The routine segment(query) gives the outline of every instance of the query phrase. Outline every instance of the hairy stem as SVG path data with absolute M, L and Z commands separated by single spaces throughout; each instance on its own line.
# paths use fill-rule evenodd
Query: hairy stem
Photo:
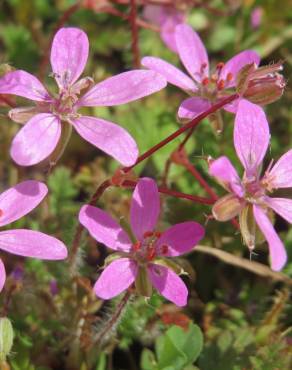
M 132 295 L 130 291 L 128 290 L 123 297 L 117 306 L 115 310 L 108 320 L 105 323 L 101 331 L 100 331 L 95 339 L 95 342 L 97 345 L 100 344 L 103 339 L 114 329 L 124 310 Z

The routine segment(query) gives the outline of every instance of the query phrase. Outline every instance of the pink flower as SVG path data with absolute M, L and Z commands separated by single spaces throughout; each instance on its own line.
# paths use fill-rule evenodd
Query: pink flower
M 66 122 L 73 126 L 78 133 L 86 140 L 111 156 L 126 166 L 134 164 L 138 155 L 138 148 L 133 138 L 122 128 L 111 122 L 98 118 L 87 116 L 83 116 L 77 112 L 80 107 L 101 106 L 114 106 L 133 101 L 156 92 L 166 86 L 166 80 L 156 72 L 143 70 L 135 70 L 119 74 L 91 87 L 93 82 L 91 78 L 87 77 L 77 81 L 84 69 L 88 57 L 89 47 L 88 38 L 82 30 L 75 28 L 62 28 L 56 34 L 53 41 L 50 58 L 54 77 L 60 90 L 56 97 L 51 95 L 37 78 L 27 72 L 19 70 L 8 73 L 0 80 L 0 93 L 18 95 L 36 102 L 36 107 L 17 108 L 10 111 L 10 117 L 18 122 L 28 121 L 15 137 L 12 143 L 11 156 L 17 164 L 25 166 L 33 165 L 48 157 L 55 149 L 61 137 L 62 123 Z M 81 91 L 90 89 L 80 98 Z
M 179 24 L 185 23 L 186 17 L 185 12 L 178 10 L 175 6 L 165 5 L 146 5 L 144 8 L 143 15 L 145 19 L 160 27 L 160 34 L 161 38 L 168 48 L 173 51 L 177 53 L 177 49 L 175 37 L 175 27 Z
M 135 239 L 131 241 L 130 237 L 115 220 L 102 210 L 88 205 L 82 207 L 79 216 L 79 220 L 88 230 L 92 237 L 119 253 L 121 258 L 115 260 L 107 266 L 95 284 L 94 289 L 97 296 L 105 299 L 109 299 L 117 295 L 126 289 L 136 280 L 135 285 L 144 271 L 144 281 L 148 281 L 166 298 L 179 306 L 186 306 L 188 292 L 186 286 L 173 270 L 167 267 L 167 257 L 174 257 L 190 251 L 204 236 L 204 228 L 196 222 L 184 222 L 171 227 L 162 233 L 155 231 L 160 211 L 160 204 L 159 195 L 156 183 L 151 178 L 141 178 L 138 183 L 133 194 L 130 213 L 130 223 Z
M 17 229 L 13 230 L 5 230 L 0 232 L 0 249 L 7 252 L 26 257 L 32 257 L 40 259 L 55 260 L 65 259 L 67 256 L 67 250 L 64 244 L 57 239 L 41 232 L 23 229 Z M 17 220 L 31 211 L 41 202 L 48 192 L 46 185 L 37 181 L 29 180 L 20 183 L 0 194 L 0 226 L 4 226 Z M 4 285 L 6 277 L 5 269 L 2 261 L 0 258 L 0 292 Z
M 257 6 L 252 10 L 250 20 L 252 28 L 255 29 L 259 28 L 261 24 L 263 15 L 263 8 L 261 6 Z
M 187 24 L 176 25 L 175 38 L 179 56 L 182 63 L 188 72 L 189 76 L 172 65 L 159 58 L 153 57 L 144 57 L 142 60 L 142 65 L 150 69 L 158 72 L 165 77 L 168 82 L 180 88 L 188 93 L 191 97 L 183 101 L 178 110 L 178 118 L 190 120 L 206 110 L 217 100 L 222 98 L 228 94 L 227 90 L 235 87 L 237 74 L 245 65 L 253 63 L 258 66 L 260 59 L 259 55 L 255 52 L 251 50 L 244 51 L 231 58 L 226 64 L 222 63 L 217 64 L 215 71 L 211 73 L 209 69 L 209 61 L 207 52 L 198 34 Z M 229 111 L 236 111 L 236 104 L 232 104 L 224 108 Z
M 219 181 L 230 193 L 216 202 L 213 208 L 213 216 L 220 221 L 225 221 L 239 215 L 242 235 L 245 242 L 251 250 L 255 247 L 258 238 L 254 220 L 265 237 L 269 246 L 272 269 L 277 271 L 282 269 L 287 259 L 285 248 L 274 229 L 270 219 L 272 209 L 290 223 L 292 223 L 292 200 L 283 198 L 272 198 L 267 194 L 277 189 L 292 187 L 292 149 L 283 155 L 273 166 L 269 166 L 264 175 L 261 176 L 262 163 L 269 145 L 270 137 L 269 126 L 265 114 L 261 108 L 243 99 L 239 104 L 234 127 L 234 143 L 236 152 L 245 170 L 241 181 L 235 169 L 227 157 L 223 156 L 212 162 L 209 169 L 210 174 L 216 177 Z

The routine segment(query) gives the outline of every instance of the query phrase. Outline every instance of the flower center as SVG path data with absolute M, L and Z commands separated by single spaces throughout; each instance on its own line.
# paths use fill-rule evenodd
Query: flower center
M 216 67 L 214 71 L 211 75 L 211 77 L 207 77 L 206 74 L 206 70 L 207 64 L 205 63 L 202 64 L 200 69 L 200 73 L 199 74 L 201 78 L 201 86 L 200 88 L 201 96 L 206 98 L 210 98 L 210 96 L 214 96 L 216 97 L 219 92 L 228 87 L 229 82 L 233 79 L 233 75 L 230 73 L 227 74 L 226 78 L 221 78 L 221 73 L 224 66 L 224 62 L 221 62 L 216 65 Z
M 2 209 L 0 209 L 0 217 L 2 217 L 4 213 Z
M 161 236 L 161 232 L 157 231 L 148 231 L 144 233 L 142 241 L 138 241 L 132 245 L 132 252 L 135 258 L 139 263 L 144 264 L 152 261 L 159 255 L 163 255 L 167 254 L 168 250 L 168 245 L 157 246 L 157 241 Z
M 62 91 L 59 95 L 57 99 L 55 99 L 52 105 L 52 111 L 56 114 L 62 119 L 66 120 L 69 116 L 74 115 L 76 114 L 76 110 L 74 108 L 75 105 L 78 100 L 78 98 L 77 94 L 71 93 L 70 89 L 66 91 Z

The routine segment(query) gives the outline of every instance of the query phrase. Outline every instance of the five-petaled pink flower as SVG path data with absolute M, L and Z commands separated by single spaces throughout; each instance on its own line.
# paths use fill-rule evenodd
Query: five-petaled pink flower
M 261 108 L 243 99 L 239 104 L 234 127 L 234 143 L 236 152 L 245 170 L 242 181 L 239 177 L 235 169 L 227 157 L 223 156 L 211 162 L 209 170 L 210 174 L 218 179 L 221 184 L 231 193 L 218 200 L 213 207 L 213 216 L 220 221 L 225 221 L 239 215 L 242 235 L 245 242 L 251 250 L 255 247 L 257 235 L 254 220 L 268 242 L 271 260 L 271 266 L 273 270 L 281 270 L 285 264 L 287 258 L 285 249 L 270 220 L 270 208 L 292 224 L 292 200 L 283 198 L 272 198 L 266 194 L 278 189 L 292 187 L 292 149 L 283 155 L 272 167 L 271 164 L 261 178 L 262 163 L 269 145 L 270 137 L 269 126 L 265 114 Z
M 97 241 L 120 253 L 120 258 L 113 261 L 104 270 L 94 286 L 94 290 L 97 296 L 105 299 L 109 299 L 117 295 L 126 289 L 137 279 L 140 272 L 144 270 L 146 274 L 146 279 L 166 298 L 179 306 L 186 306 L 188 292 L 184 283 L 175 272 L 162 262 L 165 257 L 174 257 L 190 251 L 204 236 L 204 228 L 196 222 L 184 222 L 173 226 L 161 233 L 155 230 L 160 211 L 160 202 L 157 184 L 151 178 L 141 178 L 137 184 L 133 194 L 130 213 L 130 225 L 136 240 L 132 240 L 116 221 L 111 218 L 107 213 L 100 209 L 92 206 L 86 205 L 82 207 L 79 216 L 80 221 Z
M 142 60 L 142 65 L 150 69 L 158 72 L 166 78 L 168 82 L 180 88 L 188 93 L 191 97 L 183 101 L 179 108 L 178 113 L 178 118 L 189 120 L 194 118 L 201 113 L 207 110 L 213 103 L 229 94 L 228 89 L 235 88 L 237 74 L 245 65 L 254 63 L 257 67 L 260 61 L 260 57 L 255 51 L 249 50 L 244 51 L 231 58 L 226 64 L 222 63 L 217 64 L 215 71 L 210 74 L 208 54 L 198 34 L 187 24 L 181 24 L 176 27 L 175 34 L 176 44 L 181 62 L 189 73 L 190 77 L 174 66 L 159 58 L 153 57 L 144 57 Z M 236 111 L 237 104 L 229 104 L 225 109 L 232 112 Z
M 57 239 L 41 232 L 23 229 L 17 229 L 13 230 L 5 230 L 0 232 L 0 249 L 14 254 L 26 257 L 32 257 L 40 259 L 55 260 L 65 259 L 67 256 L 67 250 L 64 244 Z M 41 202 L 48 192 L 46 185 L 37 181 L 29 180 L 20 183 L 0 194 L 0 226 L 4 226 L 17 220 L 31 211 Z M 6 277 L 5 269 L 2 261 L 0 258 L 0 292 L 4 285 Z
M 177 53 L 177 49 L 175 37 L 175 29 L 178 24 L 185 23 L 186 19 L 186 15 L 184 11 L 177 9 L 175 5 L 161 5 L 151 4 L 144 7 L 143 15 L 145 19 L 160 27 L 160 34 L 161 38 L 168 48 L 173 51 Z
M 113 123 L 100 118 L 83 116 L 77 112 L 80 107 L 103 106 L 114 106 L 133 101 L 158 91 L 166 86 L 165 78 L 155 72 L 146 70 L 135 70 L 121 73 L 91 87 L 93 82 L 91 78 L 87 77 L 77 81 L 84 69 L 88 57 L 89 45 L 87 36 L 82 30 L 75 28 L 62 28 L 56 34 L 53 40 L 50 59 L 54 77 L 60 90 L 56 97 L 50 94 L 38 79 L 25 71 L 19 70 L 8 73 L 0 80 L 0 93 L 18 95 L 36 102 L 36 107 L 17 108 L 10 111 L 10 117 L 19 122 L 28 121 L 15 137 L 12 143 L 11 155 L 15 162 L 24 166 L 34 165 L 46 158 L 54 151 L 61 137 L 62 121 L 68 122 L 86 140 L 111 156 L 126 166 L 134 164 L 138 155 L 137 145 L 127 131 Z M 84 95 L 80 97 L 81 90 L 88 90 Z

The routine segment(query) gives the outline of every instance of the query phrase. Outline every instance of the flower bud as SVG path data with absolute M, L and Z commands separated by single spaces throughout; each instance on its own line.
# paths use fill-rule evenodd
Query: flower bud
M 217 200 L 212 209 L 212 212 L 215 219 L 222 222 L 230 220 L 239 214 L 246 202 L 242 200 L 233 194 L 228 194 Z
M 146 267 L 140 265 L 137 277 L 135 283 L 137 294 L 139 294 L 145 297 L 151 297 L 152 293 L 152 286 L 150 281 L 148 275 Z
M 254 63 L 244 66 L 239 73 L 237 77 L 237 83 L 236 88 L 238 93 L 242 96 L 250 101 L 255 104 L 266 105 L 271 103 L 277 100 L 282 96 L 286 83 L 284 77 L 279 73 L 283 68 L 281 62 L 275 64 L 267 66 L 257 67 Z
M 14 334 L 12 325 L 9 319 L 5 317 L 1 317 L 3 318 L 0 318 L 0 362 L 1 362 L 5 361 L 11 350 L 13 343 Z

